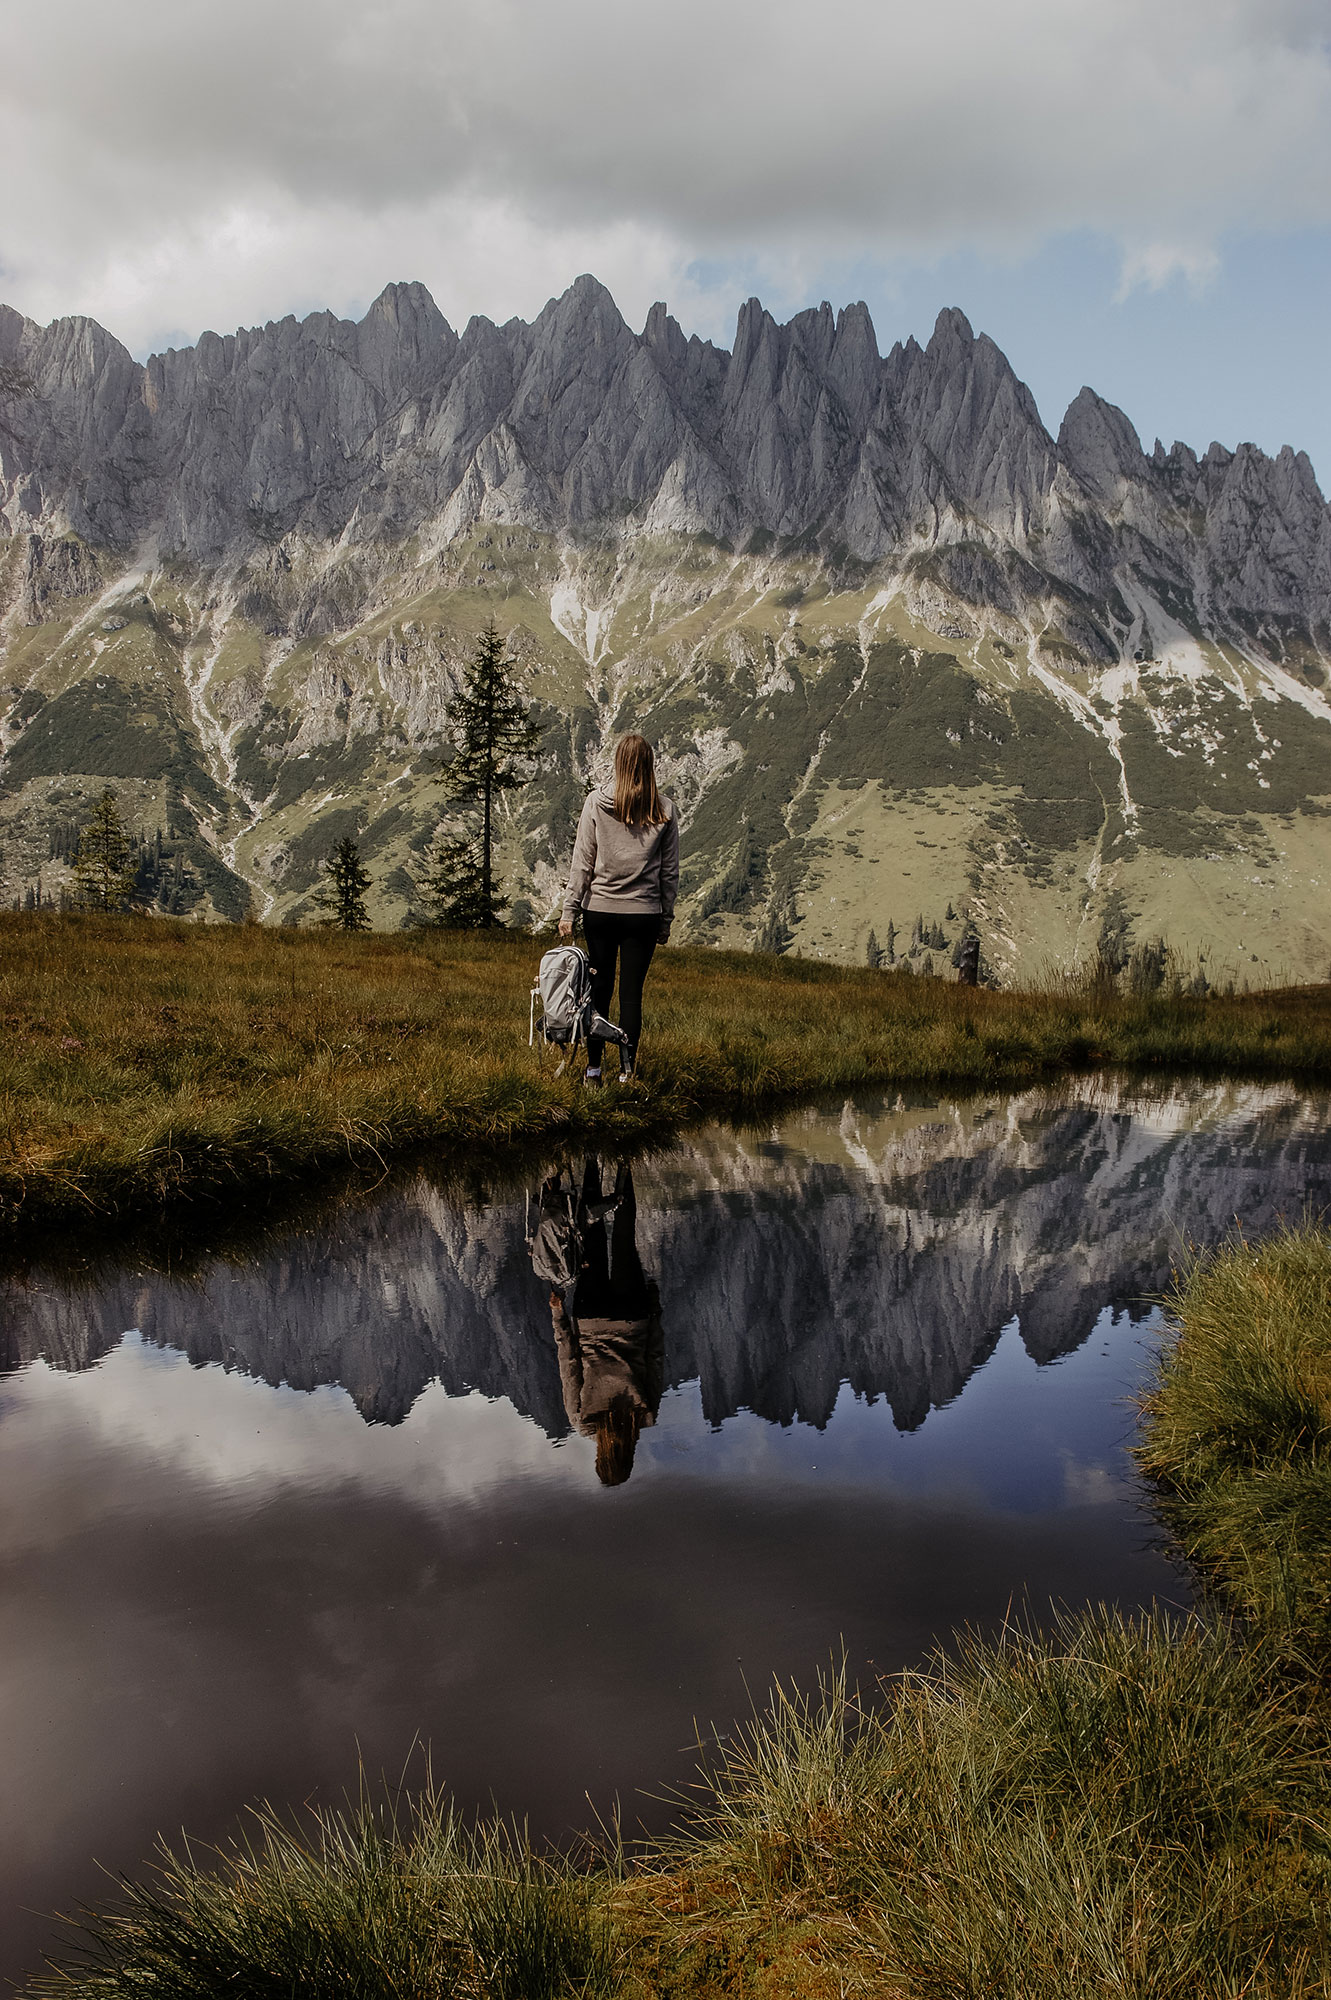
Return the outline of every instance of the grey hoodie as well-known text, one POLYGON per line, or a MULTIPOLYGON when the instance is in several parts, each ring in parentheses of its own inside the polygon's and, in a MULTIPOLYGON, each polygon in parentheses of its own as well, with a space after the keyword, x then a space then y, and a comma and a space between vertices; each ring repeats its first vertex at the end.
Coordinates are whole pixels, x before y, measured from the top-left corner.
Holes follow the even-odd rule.
POLYGON ((666 926, 672 918, 678 887, 679 861, 678 823, 672 801, 662 800, 667 817, 663 825, 630 828, 615 815, 613 788, 603 785, 588 796, 581 812, 562 917, 569 922, 580 908, 595 913, 634 915, 659 914, 666 926))

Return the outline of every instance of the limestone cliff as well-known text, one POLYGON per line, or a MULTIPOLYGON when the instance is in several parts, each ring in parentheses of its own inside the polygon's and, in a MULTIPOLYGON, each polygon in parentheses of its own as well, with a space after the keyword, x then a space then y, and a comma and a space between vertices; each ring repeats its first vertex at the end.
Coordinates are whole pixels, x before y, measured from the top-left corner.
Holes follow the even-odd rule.
POLYGON ((635 335, 601 285, 585 277, 529 324, 473 319, 459 336, 420 285, 390 285, 358 325, 315 313, 136 361, 90 320, 35 325, 0 307, 0 876, 6 897, 59 888, 58 826, 108 777, 138 820, 182 844, 198 909, 298 917, 331 842, 352 831, 376 868, 380 920, 400 921, 438 802, 432 789, 460 658, 493 613, 526 663, 549 732, 542 767, 505 827, 505 867, 520 918, 550 904, 582 787, 610 735, 632 723, 654 734, 687 819, 685 913, 695 936, 860 956, 868 930, 970 910, 1000 971, 1087 954, 1115 891, 1137 919, 1230 978, 1322 975, 1331 947, 1327 663, 1331 658, 1331 519, 1304 454, 1142 445, 1125 415, 1085 388, 1053 437, 1002 352, 955 311, 883 358, 866 308, 808 310, 783 326, 750 300, 730 351, 685 335, 661 305, 635 335))

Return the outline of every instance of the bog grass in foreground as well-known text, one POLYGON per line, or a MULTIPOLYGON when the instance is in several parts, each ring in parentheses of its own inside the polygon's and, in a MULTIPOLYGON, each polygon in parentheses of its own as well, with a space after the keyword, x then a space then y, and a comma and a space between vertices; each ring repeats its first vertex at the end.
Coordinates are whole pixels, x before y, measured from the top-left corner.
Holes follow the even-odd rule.
POLYGON ((965 1642, 959 1658, 905 1679, 882 1711, 865 1711, 834 1675, 813 1700, 782 1694, 723 1761, 671 1872, 631 1878, 620 1899, 638 1957, 668 1963, 683 1938, 685 1965, 726 1967, 733 1979, 795 1948, 862 1990, 953 2000, 1061 2000, 1092 1994, 1159 2000, 1325 1993, 1331 1949, 1323 1919, 1331 1869, 1321 1814, 1324 1776, 1293 1703, 1272 1689, 1254 1659, 1219 1629, 1099 1611, 1064 1620, 1046 1636, 1010 1629, 995 1643, 965 1642))
POLYGON ((737 1112, 801 1094, 887 1084, 1013 1085, 1093 1065, 1313 1078, 1331 1076, 1331 988, 1224 999, 1148 999, 1056 988, 1038 994, 974 991, 946 983, 759 955, 664 950, 653 968, 640 1080, 594 1094, 527 1050, 528 992, 541 946, 513 933, 327 934, 109 917, 0 914, 0 1235, 11 1239, 76 1222, 146 1220, 201 1204, 231 1206, 325 1181, 351 1167, 376 1172, 416 1148, 497 1153, 521 1146, 639 1142, 706 1113, 737 1112))
POLYGON ((188 1856, 87 1924, 84 1955, 29 1986, 30 2000, 218 1999, 233 1994, 369 2000, 592 2000, 595 1995, 822 2000, 854 1992, 945 2000, 1197 2000, 1298 2000, 1327 1991, 1331 1959, 1324 1919, 1330 1880, 1320 1767, 1301 1715, 1223 1631, 1099 1612, 1068 1620, 1045 1637, 1014 1630, 901 1682, 881 1709, 865 1708, 837 1674, 810 1700, 780 1691, 701 1787, 689 1828, 664 1850, 577 1873, 497 1826, 470 1833, 431 1795, 403 1828, 370 1808, 315 1816, 306 1835, 265 1813, 252 1844, 197 1869, 188 1856))
POLYGON ((1145 1406, 1146 1427, 1138 1455, 1143 1468, 1164 1487, 1164 1511, 1189 1550, 1265 1640, 1304 1653, 1319 1672, 1331 1668, 1331 1235, 1322 1227, 1285 1229, 1257 1246, 1239 1240, 1193 1266, 1182 1278, 1172 1303, 1179 1337, 1164 1348, 1158 1381, 1145 1406))
POLYGON ((403 1817, 388 1804, 312 1813, 302 1822, 288 1821, 267 1808, 257 1814, 252 1836, 210 1856, 211 1868, 200 1868, 190 1853, 166 1854, 154 1882, 128 1885, 118 1907, 86 1919, 81 1940, 62 1968, 32 1982, 29 1993, 200 2000, 200 1996, 299 1996, 301 2000, 524 2000, 594 1999, 612 1990, 613 1953, 607 1923, 594 1907, 593 1884, 556 1858, 538 1856, 520 1832, 501 1824, 469 1829, 437 1793, 428 1787, 403 1817))

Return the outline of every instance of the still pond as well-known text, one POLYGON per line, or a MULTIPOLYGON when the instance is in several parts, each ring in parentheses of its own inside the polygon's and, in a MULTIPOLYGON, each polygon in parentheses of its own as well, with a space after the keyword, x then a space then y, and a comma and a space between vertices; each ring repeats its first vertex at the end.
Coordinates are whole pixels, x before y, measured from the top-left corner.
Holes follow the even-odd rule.
POLYGON ((124 1265, 0 1276, 0 1664, 7 1727, 0 1806, 0 1983, 34 1968, 54 1934, 45 1913, 108 1893, 107 1874, 141 1869, 159 1832, 221 1837, 249 1800, 336 1799, 366 1771, 410 1774, 428 1744, 435 1771, 465 1804, 517 1813, 556 1837, 621 1804, 626 1822, 661 1826, 695 1766, 697 1733, 725 1732, 777 1674, 809 1680, 843 1642, 862 1682, 920 1660, 957 1627, 1094 1599, 1185 1604, 1188 1593, 1131 1471, 1132 1400, 1151 1369, 1160 1297, 1188 1248, 1265 1230, 1331 1203, 1328 1100, 1292 1088, 1097 1084, 1002 1098, 866 1097, 747 1131, 710 1127, 622 1170, 576 1160, 560 1182, 463 1199, 423 1180, 181 1273, 124 1265), (613 1348, 610 1385, 635 1417, 597 1464, 598 1369, 573 1351, 570 1312, 606 1325, 627 1282, 644 1341, 613 1348), (552 1288, 548 1223, 580 1191, 583 1268, 602 1275, 579 1303, 552 1288))

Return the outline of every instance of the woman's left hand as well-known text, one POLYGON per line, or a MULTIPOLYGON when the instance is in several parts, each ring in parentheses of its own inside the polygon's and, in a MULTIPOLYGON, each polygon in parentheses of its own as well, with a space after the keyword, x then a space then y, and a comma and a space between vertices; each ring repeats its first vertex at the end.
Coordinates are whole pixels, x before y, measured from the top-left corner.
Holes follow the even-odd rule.
POLYGON ((573 923, 571 919, 561 918, 558 928, 559 936, 566 938, 571 938, 573 934, 573 923))

